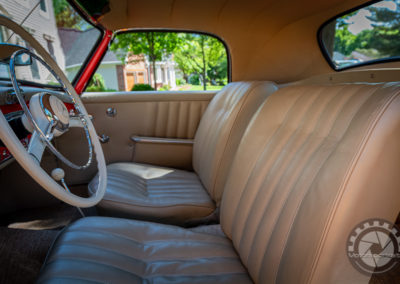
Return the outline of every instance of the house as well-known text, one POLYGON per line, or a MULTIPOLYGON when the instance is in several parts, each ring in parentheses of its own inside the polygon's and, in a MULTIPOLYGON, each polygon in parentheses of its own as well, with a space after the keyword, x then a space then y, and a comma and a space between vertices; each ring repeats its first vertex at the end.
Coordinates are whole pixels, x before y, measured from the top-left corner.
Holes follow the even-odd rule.
MULTIPOLYGON (((53 4, 51 0, 41 0, 37 7, 33 11, 23 24, 23 26, 53 57, 59 65, 62 70, 65 70, 65 59, 57 29, 54 14, 53 4)), ((0 13, 1 13, 7 16, 17 23, 21 23, 23 20, 37 3, 36 1, 26 0, 0 0, 0 13)), ((44 68, 40 68, 35 60, 30 70, 31 71, 22 73, 21 79, 33 80, 39 82, 49 75, 48 73, 44 68)), ((16 44, 30 48, 25 42, 21 40, 18 36, 14 35, 10 38, 11 34, 9 30, 2 28, 0 33, 0 37, 4 43, 9 39, 8 43, 16 44)))
MULTIPOLYGON (((130 91, 135 84, 149 84, 153 86, 154 78, 151 66, 146 57, 142 55, 135 55, 128 58, 124 62, 114 51, 108 51, 104 57, 96 72, 102 76, 105 83, 106 89, 118 91, 130 91)), ((94 45, 92 41, 98 38, 92 34, 99 32, 94 28, 83 31, 67 28, 59 28, 59 34, 66 59, 65 68, 67 76, 71 81, 75 77, 85 59, 90 51, 90 47, 94 45), (84 48, 86 46, 89 48, 84 48)), ((176 87, 175 78, 175 64, 171 58, 160 62, 156 62, 157 82, 157 88, 168 85, 172 88, 176 87)))
MULTIPOLYGON (((150 84, 152 87, 154 84, 154 75, 152 70, 152 66, 145 56, 141 55, 135 55, 130 57, 126 60, 125 69, 124 67, 125 90, 131 90, 135 84, 150 84)), ((156 62, 155 67, 156 65, 157 88, 168 86, 172 88, 176 88, 176 76, 175 63, 172 59, 172 56, 161 61, 156 62)))
MULTIPOLYGON (((73 80, 79 70, 86 59, 88 54, 91 50, 91 47, 95 45, 95 41, 97 40, 99 31, 97 29, 93 28, 83 31, 70 28, 59 28, 58 32, 61 40, 61 44, 65 54, 66 61, 65 66, 66 74, 69 80, 73 80)), ((118 79, 118 71, 123 67, 122 63, 113 52, 109 51, 104 57, 102 63, 98 68, 97 73, 101 74, 105 81, 107 89, 120 90, 124 90, 124 86, 121 82, 122 78, 118 79)))

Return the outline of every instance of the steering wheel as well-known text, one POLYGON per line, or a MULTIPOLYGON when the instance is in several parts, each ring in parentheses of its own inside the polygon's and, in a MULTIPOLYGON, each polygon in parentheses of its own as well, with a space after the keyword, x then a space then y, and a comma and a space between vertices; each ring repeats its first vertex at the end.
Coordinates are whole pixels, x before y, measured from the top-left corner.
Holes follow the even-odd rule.
POLYGON ((95 129, 82 102, 73 87, 52 57, 32 36, 16 23, 0 14, 0 25, 4 26, 22 38, 36 51, 38 55, 24 49, 17 50, 10 58, 10 71, 12 84, 19 102, 24 112, 23 124, 32 134, 28 149, 24 147, 10 126, 0 109, 0 138, 14 157, 30 176, 52 195, 68 204, 79 207, 90 207, 96 205, 103 197, 106 191, 107 177, 105 158, 95 129), (42 64, 54 77, 58 81, 64 92, 70 99, 74 106, 77 113, 77 117, 70 117, 63 101, 54 95, 44 92, 33 95, 28 108, 15 75, 15 58, 22 54, 27 54, 42 64), (96 156, 99 182, 96 192, 90 197, 81 197, 69 192, 59 172, 53 173, 53 178, 40 167, 41 158, 46 147, 65 164, 72 168, 80 170, 86 169, 92 162, 93 152, 96 156), (77 165, 69 160, 60 153, 51 142, 53 138, 64 134, 71 127, 83 127, 88 144, 88 161, 83 165, 77 165), (61 185, 56 181, 61 180, 61 185))

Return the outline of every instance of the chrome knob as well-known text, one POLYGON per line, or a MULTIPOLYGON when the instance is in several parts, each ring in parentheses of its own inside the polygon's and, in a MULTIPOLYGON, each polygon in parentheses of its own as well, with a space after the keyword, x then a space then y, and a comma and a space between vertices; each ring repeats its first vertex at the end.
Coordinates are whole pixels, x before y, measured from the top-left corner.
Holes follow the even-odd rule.
POLYGON ((98 137, 100 142, 104 144, 104 143, 108 143, 110 139, 110 137, 108 135, 104 134, 103 134, 98 137))
POLYGON ((110 117, 115 117, 117 113, 117 110, 115 108, 109 107, 108 109, 107 107, 106 114, 110 117))

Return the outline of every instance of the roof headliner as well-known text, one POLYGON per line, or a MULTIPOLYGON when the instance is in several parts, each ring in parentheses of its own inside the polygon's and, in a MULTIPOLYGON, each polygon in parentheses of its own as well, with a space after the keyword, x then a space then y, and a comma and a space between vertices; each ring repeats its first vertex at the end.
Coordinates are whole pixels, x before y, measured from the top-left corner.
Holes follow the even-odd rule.
POLYGON ((280 83, 284 83, 302 79, 317 74, 332 72, 331 68, 324 58, 319 48, 317 40, 317 32, 322 23, 339 13, 366 2, 365 0, 271 0, 205 0, 199 1, 177 0, 110 0, 111 11, 99 21, 107 28, 113 30, 136 28, 157 28, 201 31, 217 35, 227 43, 231 56, 233 81, 246 80, 272 80, 280 83))

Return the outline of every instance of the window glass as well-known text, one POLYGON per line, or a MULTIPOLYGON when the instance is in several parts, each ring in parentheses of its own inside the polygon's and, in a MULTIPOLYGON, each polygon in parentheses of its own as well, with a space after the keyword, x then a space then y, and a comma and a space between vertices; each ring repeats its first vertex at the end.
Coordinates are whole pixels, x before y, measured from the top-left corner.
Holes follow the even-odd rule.
MULTIPOLYGON (((86 60, 90 55, 92 50, 101 36, 101 31, 84 20, 73 8, 66 0, 44 0, 38 1, 16 0, 0 0, 0 13, 7 16, 17 23, 22 23, 22 25, 49 53, 55 59, 59 66, 66 74, 68 78, 72 81, 79 72, 86 60)), ((4 27, 0 26, 0 43, 16 44, 29 49, 34 52, 31 47, 18 36, 4 27)), ((41 83, 46 84, 48 80, 46 71, 37 64, 37 62, 33 62, 32 66, 23 72, 30 72, 31 74, 24 77, 35 81, 35 83, 41 83)), ((1 72, 3 78, 6 72, 1 72)))
POLYGON ((216 38, 208 35, 192 33, 174 32, 148 31, 144 32, 125 32, 117 34, 86 90, 90 92, 103 91, 128 91, 165 90, 183 91, 196 90, 218 90, 228 83, 228 55, 224 44, 216 38))
POLYGON ((400 59, 400 0, 393 0, 389 1, 381 1, 338 17, 324 25, 321 29, 320 35, 320 39, 323 49, 334 68, 338 70, 362 64, 391 60, 400 59))
POLYGON ((41 0, 40 3, 40 8, 43 12, 47 12, 46 4, 45 0, 41 0))

